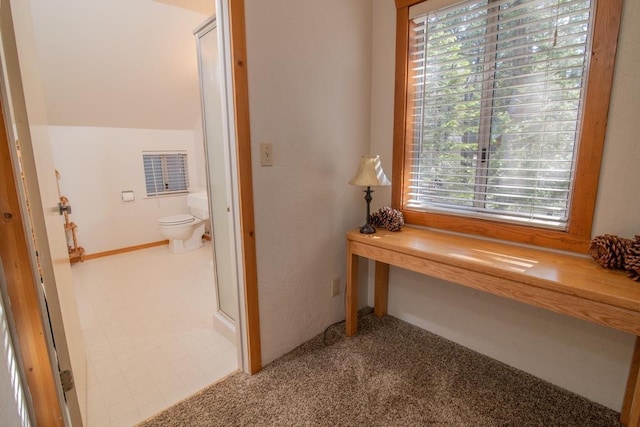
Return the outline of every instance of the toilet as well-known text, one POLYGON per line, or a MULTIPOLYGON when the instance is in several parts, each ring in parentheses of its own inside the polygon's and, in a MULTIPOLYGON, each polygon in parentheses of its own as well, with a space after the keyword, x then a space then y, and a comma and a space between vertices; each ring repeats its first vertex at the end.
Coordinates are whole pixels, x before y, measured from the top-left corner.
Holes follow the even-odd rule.
POLYGON ((203 191, 189 193, 187 196, 187 205, 189 213, 168 216, 160 218, 158 222, 161 234, 169 241, 169 249, 171 253, 176 254, 187 252, 202 247, 202 237, 204 233, 206 220, 209 220, 209 210, 207 194, 203 191))

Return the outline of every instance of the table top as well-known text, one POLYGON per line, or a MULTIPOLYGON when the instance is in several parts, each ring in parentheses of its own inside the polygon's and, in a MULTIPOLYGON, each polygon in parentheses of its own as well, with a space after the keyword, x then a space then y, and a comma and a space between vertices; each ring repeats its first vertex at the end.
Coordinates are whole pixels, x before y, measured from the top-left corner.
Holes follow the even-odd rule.
POLYGON ((605 269, 589 256, 556 251, 519 245, 511 243, 406 226, 400 232, 391 232, 380 228, 375 234, 366 235, 354 230, 347 233, 347 240, 439 263, 536 286, 640 312, 640 283, 628 278, 624 271, 605 269))

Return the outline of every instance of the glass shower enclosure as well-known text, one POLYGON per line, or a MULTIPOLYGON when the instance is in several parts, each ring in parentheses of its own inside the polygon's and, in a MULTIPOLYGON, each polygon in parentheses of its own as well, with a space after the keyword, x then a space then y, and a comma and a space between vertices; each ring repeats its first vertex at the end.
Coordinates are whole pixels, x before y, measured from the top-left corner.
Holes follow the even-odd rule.
POLYGON ((194 31, 198 55, 203 127, 211 222, 212 245, 214 254, 214 264, 217 311, 214 315, 214 325, 218 331, 235 341, 235 326, 238 315, 238 283, 236 267, 236 249, 234 235, 233 197, 231 175, 231 146, 228 135, 229 117, 225 94, 225 80, 223 63, 222 46, 216 20, 213 16, 194 31))

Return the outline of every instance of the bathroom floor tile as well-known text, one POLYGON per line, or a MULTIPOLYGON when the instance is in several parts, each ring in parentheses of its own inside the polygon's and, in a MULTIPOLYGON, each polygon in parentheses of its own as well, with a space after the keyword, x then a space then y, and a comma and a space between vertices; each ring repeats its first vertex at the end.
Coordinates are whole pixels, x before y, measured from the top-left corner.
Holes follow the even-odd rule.
POLYGON ((88 362, 88 427, 134 425, 225 376, 237 369, 236 348, 213 328, 213 314, 215 310, 211 247, 209 243, 201 249, 184 254, 174 255, 164 246, 85 261, 72 267, 82 331, 84 336, 88 362))
POLYGON ((105 407, 105 409, 98 411, 93 411, 88 414, 87 418, 87 422, 88 426, 95 427, 110 427, 112 424, 108 413, 105 407))
POLYGON ((148 418, 166 408, 166 404, 162 398, 158 396, 158 400, 154 400, 147 404, 142 406, 139 410, 143 420, 148 418))

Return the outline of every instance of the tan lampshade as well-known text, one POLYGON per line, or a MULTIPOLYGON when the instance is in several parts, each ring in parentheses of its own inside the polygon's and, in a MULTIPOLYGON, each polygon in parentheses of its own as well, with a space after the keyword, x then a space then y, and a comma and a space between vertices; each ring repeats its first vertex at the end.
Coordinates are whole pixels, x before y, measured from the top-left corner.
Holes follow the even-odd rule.
POLYGON ((379 155, 370 155, 368 156, 362 156, 360 162, 358 169, 354 177, 349 182, 349 184, 366 187, 381 186, 387 186, 392 184, 383 171, 379 155))

